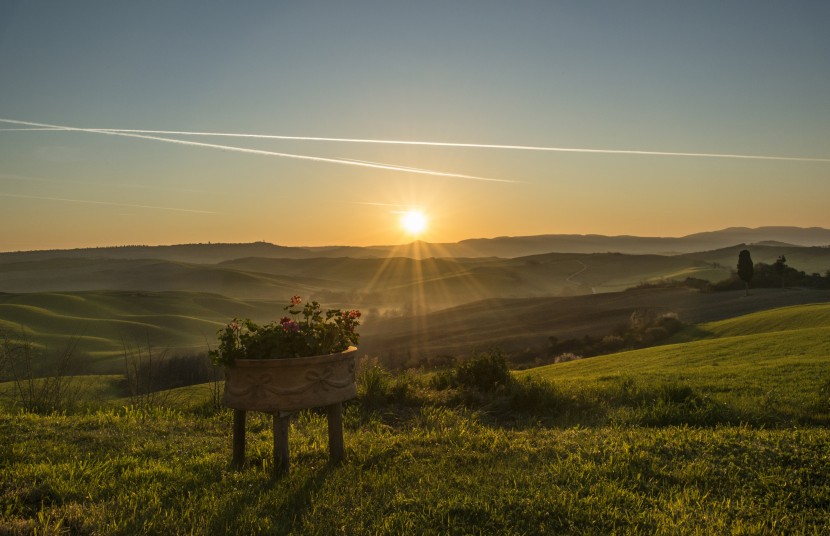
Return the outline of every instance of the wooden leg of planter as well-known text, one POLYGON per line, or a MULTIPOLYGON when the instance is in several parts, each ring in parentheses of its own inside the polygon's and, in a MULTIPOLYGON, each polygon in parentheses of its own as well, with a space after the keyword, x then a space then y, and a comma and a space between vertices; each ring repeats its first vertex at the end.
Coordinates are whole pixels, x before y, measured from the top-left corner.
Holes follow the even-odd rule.
POLYGON ((245 455, 245 437, 246 411, 242 410, 234 409, 233 413, 234 417, 233 424, 233 443, 232 466, 236 468, 240 468, 244 465, 245 455))
POLYGON ((342 403, 338 403, 327 406, 329 445, 330 457, 331 461, 337 463, 342 461, 344 457, 343 422, 342 415, 342 403))
POLYGON ((288 474, 289 470, 289 447, 288 438, 290 419, 290 414, 286 414, 276 413, 273 417, 274 453, 274 465, 275 475, 279 476, 288 474))

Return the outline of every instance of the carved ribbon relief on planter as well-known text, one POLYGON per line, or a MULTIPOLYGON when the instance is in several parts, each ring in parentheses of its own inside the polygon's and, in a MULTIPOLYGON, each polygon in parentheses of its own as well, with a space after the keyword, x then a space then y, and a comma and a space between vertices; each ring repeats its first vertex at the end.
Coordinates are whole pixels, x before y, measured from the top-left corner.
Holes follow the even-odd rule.
POLYGON ((229 393, 237 397, 250 397, 257 400, 264 393, 280 396, 301 394, 307 391, 315 392, 346 388, 354 382, 353 375, 353 366, 349 366, 349 375, 344 378, 335 378, 333 367, 327 367, 320 372, 319 370, 310 370, 306 372, 304 378, 307 383, 292 388, 283 388, 273 385, 274 379, 273 374, 265 373, 247 373, 242 376, 244 387, 227 386, 229 393))
POLYGON ((342 353, 308 357, 271 360, 238 360, 236 366, 225 368, 225 385, 224 402, 231 408, 267 412, 290 411, 333 404, 356 397, 354 347, 342 353))

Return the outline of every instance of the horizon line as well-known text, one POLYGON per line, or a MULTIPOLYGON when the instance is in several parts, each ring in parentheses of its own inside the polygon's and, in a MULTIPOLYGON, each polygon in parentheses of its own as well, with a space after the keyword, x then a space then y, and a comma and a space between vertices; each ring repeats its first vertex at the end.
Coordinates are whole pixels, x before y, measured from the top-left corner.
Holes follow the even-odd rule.
MULTIPOLYGON (((768 228, 777 229, 818 230, 830 232, 830 228, 815 226, 777 225, 763 225, 756 227, 733 226, 707 231, 700 231, 678 236, 652 236, 625 234, 617 235, 611 235, 596 233, 547 233, 528 235, 506 235, 487 237, 476 237, 460 239, 454 242, 429 242, 422 240, 415 240, 399 244, 350 245, 346 244, 306 245, 285 245, 262 240, 257 240, 245 242, 225 242, 217 241, 156 244, 130 244, 95 246, 86 246, 5 251, 0 251, 0 255, 14 253, 18 253, 50 251, 68 251, 89 249, 144 248, 188 246, 219 246, 223 245, 236 246, 263 244, 284 248, 311 250, 333 248, 354 248, 361 249, 384 248, 397 248, 409 246, 418 243, 438 246, 459 244, 464 241, 557 236, 657 239, 682 239, 701 234, 716 233, 733 230, 744 230, 755 231, 768 228)), ((137 208, 150 208, 162 210, 191 210, 162 207, 145 207, 132 205, 137 208)), ((827 246, 808 246, 792 244, 786 245, 801 248, 822 247, 827 246)), ((60 199, 54 199, 62 201, 89 202, 80 200, 60 199)), ((751 246, 756 243, 748 244, 734 244, 730 247, 742 245, 751 246)), ((197 212, 212 213, 205 211, 192 211, 197 212)), ((12 194, 11 197, 19 197, 12 194)))

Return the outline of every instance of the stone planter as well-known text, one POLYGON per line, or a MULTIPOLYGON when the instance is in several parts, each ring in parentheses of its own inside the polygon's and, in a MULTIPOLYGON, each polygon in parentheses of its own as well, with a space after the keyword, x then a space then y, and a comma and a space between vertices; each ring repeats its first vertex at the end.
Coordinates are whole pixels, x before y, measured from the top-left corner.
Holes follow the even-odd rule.
POLYGON ((344 352, 318 356, 283 359, 253 360, 235 360, 235 367, 226 367, 224 401, 227 406, 235 409, 276 413, 326 406, 356 397, 355 370, 355 356, 357 348, 351 347, 344 352))
POLYGON ((334 461, 341 461, 344 455, 342 424, 342 402, 356 397, 355 368, 356 347, 351 347, 344 352, 318 356, 284 359, 236 360, 234 366, 225 368, 225 382, 224 401, 227 406, 234 409, 233 452, 233 464, 238 467, 244 465, 245 435, 245 411, 258 411, 274 415, 274 459, 275 469, 278 474, 286 474, 289 468, 288 435, 290 413, 302 409, 326 407, 328 415, 328 426, 330 458, 334 461))

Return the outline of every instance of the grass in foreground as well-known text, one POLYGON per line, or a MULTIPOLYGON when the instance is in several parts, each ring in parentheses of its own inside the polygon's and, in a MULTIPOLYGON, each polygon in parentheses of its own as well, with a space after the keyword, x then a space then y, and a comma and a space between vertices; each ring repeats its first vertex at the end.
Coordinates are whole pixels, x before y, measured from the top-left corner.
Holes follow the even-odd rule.
POLYGON ((168 410, 112 410, 71 417, 0 414, 0 433, 13 441, 3 442, 0 470, 0 533, 70 532, 77 534, 222 534, 500 533, 511 534, 562 533, 821 533, 829 530, 830 492, 830 431, 824 428, 773 430, 727 427, 713 429, 618 427, 551 429, 536 427, 513 429, 484 423, 477 413, 461 409, 423 407, 393 425, 352 405, 346 416, 347 459, 340 467, 327 465, 325 418, 306 411, 292 425, 290 440, 293 463, 291 476, 274 482, 270 476, 271 436, 268 418, 253 417, 249 425, 249 465, 241 472, 230 471, 230 416, 199 417, 168 410))
MULTIPOLYGON (((707 326, 707 340, 583 360, 524 372, 515 380, 493 353, 459 367, 450 375, 393 377, 373 366, 360 375, 360 397, 345 410, 347 460, 337 467, 327 464, 325 418, 313 412, 301 412, 291 423, 292 474, 278 481, 271 478, 272 439, 269 418, 251 413, 248 430, 248 464, 242 471, 230 471, 231 412, 213 413, 190 403, 171 410, 150 407, 89 410, 85 414, 40 416, 0 408, 0 533, 149 534, 415 534, 420 533, 569 534, 779 534, 821 534, 830 532, 830 436, 829 327, 773 316, 772 331, 738 335, 719 325, 707 326)), ((185 391, 210 406, 210 390, 189 388, 185 391)))

